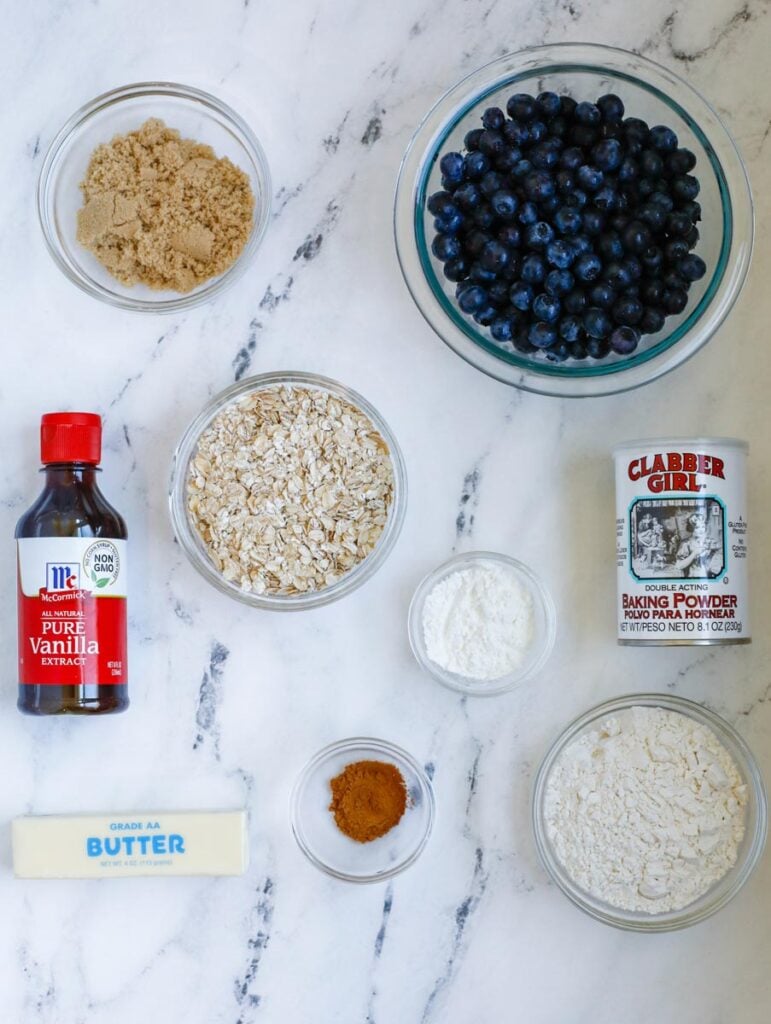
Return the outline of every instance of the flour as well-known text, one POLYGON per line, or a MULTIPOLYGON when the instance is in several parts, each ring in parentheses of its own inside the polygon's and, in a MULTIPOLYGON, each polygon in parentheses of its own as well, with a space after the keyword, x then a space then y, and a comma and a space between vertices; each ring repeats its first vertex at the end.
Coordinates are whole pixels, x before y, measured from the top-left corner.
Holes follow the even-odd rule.
POLYGON ((516 670, 522 663, 532 643, 534 631, 533 597, 520 581, 515 571, 504 565, 488 564, 459 569, 434 586, 425 600, 422 622, 425 643, 428 657, 443 669, 474 680, 486 681, 498 679, 516 670))
POLYGON ((747 792, 733 759, 712 730, 679 713, 659 708, 636 707, 620 712, 570 744, 558 759, 548 779, 545 797, 546 830, 559 861, 578 887, 618 908, 655 914, 680 909, 697 899, 734 866, 743 835, 747 792))

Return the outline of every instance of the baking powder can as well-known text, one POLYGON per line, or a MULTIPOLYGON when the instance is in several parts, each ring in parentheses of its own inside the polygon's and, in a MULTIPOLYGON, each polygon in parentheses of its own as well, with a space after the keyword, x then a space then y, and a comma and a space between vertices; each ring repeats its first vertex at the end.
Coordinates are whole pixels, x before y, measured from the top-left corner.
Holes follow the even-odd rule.
POLYGON ((737 439, 644 439, 615 447, 618 641, 622 645, 651 645, 735 644, 751 642, 747 571, 748 559, 748 523, 746 499, 746 469, 748 445, 737 439))

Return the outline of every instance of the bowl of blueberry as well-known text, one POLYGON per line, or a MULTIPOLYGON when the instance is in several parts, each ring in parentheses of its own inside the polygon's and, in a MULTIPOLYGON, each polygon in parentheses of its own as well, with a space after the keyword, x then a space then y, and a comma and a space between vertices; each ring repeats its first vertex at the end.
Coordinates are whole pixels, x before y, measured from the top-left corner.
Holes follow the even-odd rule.
POLYGON ((465 78, 442 97, 417 128, 403 160, 397 184, 394 221, 397 252, 407 286, 425 319, 456 353, 492 377, 533 392, 562 396, 605 395, 636 388, 677 367, 708 341, 726 317, 742 288, 750 263, 754 230, 752 196, 742 157, 716 112, 695 89, 665 67, 632 53, 598 45, 572 43, 535 48, 502 57, 465 78))

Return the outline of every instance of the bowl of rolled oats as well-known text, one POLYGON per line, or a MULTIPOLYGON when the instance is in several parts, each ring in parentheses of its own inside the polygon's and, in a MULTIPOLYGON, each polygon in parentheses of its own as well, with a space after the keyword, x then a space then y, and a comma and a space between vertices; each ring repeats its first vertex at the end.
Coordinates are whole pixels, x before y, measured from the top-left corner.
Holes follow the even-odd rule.
POLYGON ((278 610, 296 610, 322 605, 340 598, 365 582, 387 558, 400 532, 406 508, 406 469, 397 441, 383 418, 363 397, 336 381, 307 372, 272 372, 240 381, 215 397, 185 431, 174 455, 169 498, 172 524, 179 543, 196 569, 221 592, 256 607, 278 610))

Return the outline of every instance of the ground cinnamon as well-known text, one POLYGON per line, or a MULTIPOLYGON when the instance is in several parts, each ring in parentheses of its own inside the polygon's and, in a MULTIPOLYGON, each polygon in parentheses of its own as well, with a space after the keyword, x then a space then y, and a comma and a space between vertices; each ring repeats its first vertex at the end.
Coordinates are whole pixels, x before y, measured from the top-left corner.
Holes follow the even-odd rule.
POLYGON ((333 812, 337 827, 353 840, 363 843, 379 838, 389 831, 401 820, 407 805, 407 792, 404 780, 398 769, 391 763, 368 760, 348 764, 343 771, 330 781, 332 800, 328 808, 333 812))

